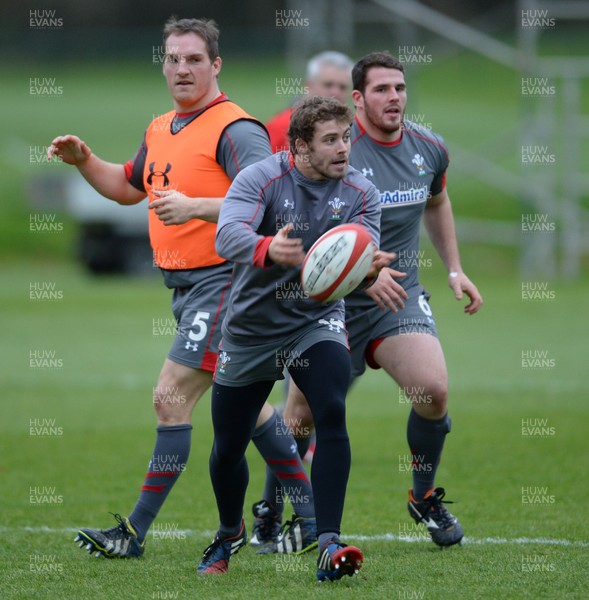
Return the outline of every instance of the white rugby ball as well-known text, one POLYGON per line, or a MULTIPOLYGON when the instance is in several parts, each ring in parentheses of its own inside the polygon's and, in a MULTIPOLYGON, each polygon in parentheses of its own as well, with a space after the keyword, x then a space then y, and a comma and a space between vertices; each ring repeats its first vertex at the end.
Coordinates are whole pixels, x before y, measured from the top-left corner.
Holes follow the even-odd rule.
POLYGON ((370 234, 366 228, 357 224, 343 224, 332 229, 321 236, 308 251, 302 265, 301 280, 303 288, 312 299, 322 302, 330 302, 341 299, 355 289, 365 278, 371 267, 375 251, 375 247, 370 234))

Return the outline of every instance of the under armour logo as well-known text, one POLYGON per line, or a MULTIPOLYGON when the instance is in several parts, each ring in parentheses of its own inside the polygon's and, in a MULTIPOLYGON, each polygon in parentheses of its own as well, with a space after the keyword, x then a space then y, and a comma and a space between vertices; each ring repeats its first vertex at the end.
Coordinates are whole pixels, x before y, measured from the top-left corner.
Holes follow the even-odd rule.
POLYGON ((322 319, 318 321, 320 324, 327 325, 330 331, 335 331, 336 333, 340 333, 340 329, 344 329, 344 324, 342 320, 338 319, 330 318, 329 321, 322 319))
POLYGON ((195 353, 198 349, 198 344, 196 343, 192 343, 188 341, 187 341, 185 345, 185 349, 187 350, 191 350, 195 353))
POLYGON ((257 514, 256 516, 264 516, 269 512, 269 508, 263 501, 258 504, 255 507, 257 514))
POLYGON ((285 199, 284 202, 284 208, 294 209, 294 201, 291 201, 287 199, 285 199))
POLYGON ((372 178, 373 175, 373 171, 372 168, 362 168, 361 172, 366 178, 369 174, 372 178))
POLYGON ((162 187, 167 187, 169 184, 169 179, 167 175, 170 171, 172 167, 170 163, 166 163, 166 167, 165 171, 154 171, 155 162, 149 163, 149 170, 150 172, 147 178, 147 184, 152 186, 152 181, 154 176, 163 177, 163 183, 162 187))

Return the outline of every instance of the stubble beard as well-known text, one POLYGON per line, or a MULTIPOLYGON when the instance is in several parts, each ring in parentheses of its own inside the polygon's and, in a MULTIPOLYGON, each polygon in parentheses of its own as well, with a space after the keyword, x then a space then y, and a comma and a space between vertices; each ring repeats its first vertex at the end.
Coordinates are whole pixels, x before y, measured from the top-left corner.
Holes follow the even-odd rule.
POLYGON ((386 123, 384 114, 382 115, 378 115, 370 108, 366 108, 365 112, 367 120, 376 128, 388 135, 396 133, 401 129, 402 124, 404 115, 402 110, 399 114, 399 120, 398 124, 393 125, 389 125, 386 123))

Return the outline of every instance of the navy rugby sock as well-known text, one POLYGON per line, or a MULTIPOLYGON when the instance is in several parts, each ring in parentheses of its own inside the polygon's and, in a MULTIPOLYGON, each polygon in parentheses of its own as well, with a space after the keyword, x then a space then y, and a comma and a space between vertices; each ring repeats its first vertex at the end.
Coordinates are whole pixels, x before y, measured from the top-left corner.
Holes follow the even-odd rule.
POLYGON ((330 540, 335 537, 339 539, 339 534, 336 532, 326 532, 319 535, 318 540, 318 547, 320 552, 321 552, 330 540))
POLYGON ((273 497, 267 497, 267 489, 263 497, 277 507, 278 512, 282 513, 283 505, 282 494, 286 495, 290 499, 294 512, 299 516, 306 518, 314 517, 313 495, 311 484, 297 450, 294 438, 288 426, 275 410, 273 416, 265 423, 256 429, 252 438, 255 445, 267 464, 267 476, 269 468, 271 475, 282 482, 282 488, 278 495, 274 485, 270 486, 270 493, 274 493, 273 497))
MULTIPOLYGON (((275 505, 280 519, 282 518, 284 504, 282 483, 274 476, 274 471, 270 466, 266 466, 266 476, 264 488, 263 498, 275 505)), ((311 436, 306 437, 296 437, 294 438, 297 445, 297 449, 302 462, 310 446, 311 436)))
POLYGON ((192 428, 192 424, 182 424, 171 426, 158 426, 156 444, 149 465, 145 480, 139 498, 133 511, 128 517, 137 532, 139 541, 143 541, 150 527, 175 483, 185 468, 190 451, 192 428))
POLYGON ((408 420, 407 429, 407 439, 412 456, 413 495, 417 501, 421 501, 429 490, 433 488, 436 473, 440 460, 445 440, 446 434, 450 431, 451 421, 447 414, 439 420, 432 420, 419 416, 412 407, 408 420))

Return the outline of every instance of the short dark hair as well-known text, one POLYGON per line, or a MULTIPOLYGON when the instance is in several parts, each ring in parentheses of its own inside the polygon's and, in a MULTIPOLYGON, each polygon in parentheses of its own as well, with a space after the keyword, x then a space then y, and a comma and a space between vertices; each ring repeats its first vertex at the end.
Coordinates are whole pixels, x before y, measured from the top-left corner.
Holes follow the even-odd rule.
POLYGON ((353 118, 353 114, 350 108, 345 104, 333 98, 327 98, 319 96, 312 96, 302 100, 296 106, 291 116, 290 125, 287 134, 289 141, 291 152, 295 154, 295 143, 297 139, 301 139, 308 144, 312 141, 315 131, 315 124, 319 122, 324 122, 334 120, 339 122, 344 121, 351 124, 353 118))
POLYGON ((363 94, 365 90, 368 71, 374 67, 383 67, 392 69, 396 69, 404 73, 404 66, 398 59, 385 50, 381 52, 374 52, 366 55, 359 60, 354 66, 352 70, 352 76, 353 90, 358 90, 363 94))
POLYGON ((205 19, 185 18, 179 19, 175 16, 171 16, 165 24, 163 31, 163 46, 165 47, 168 37, 173 34, 181 35, 189 33, 194 33, 203 39, 205 43, 209 57, 212 63, 219 55, 219 28, 214 20, 205 19))

